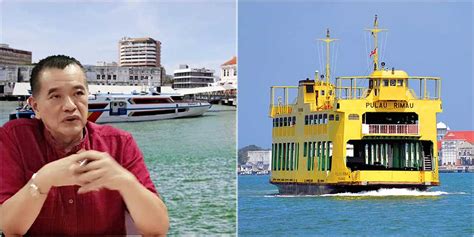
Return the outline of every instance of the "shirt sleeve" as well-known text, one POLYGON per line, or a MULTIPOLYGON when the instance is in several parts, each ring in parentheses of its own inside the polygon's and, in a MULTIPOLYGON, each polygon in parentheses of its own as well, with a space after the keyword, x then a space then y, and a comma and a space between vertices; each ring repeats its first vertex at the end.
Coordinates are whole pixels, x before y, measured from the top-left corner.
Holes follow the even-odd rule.
POLYGON ((125 143, 122 154, 123 154, 122 166, 135 175, 139 182, 152 192, 159 195, 150 177, 150 175, 145 163, 143 155, 135 141, 131 135, 129 135, 125 143))
POLYGON ((26 184, 24 170, 22 167, 21 158, 19 154, 18 148, 15 144, 13 134, 6 131, 8 130, 0 126, 0 204, 2 204, 22 188, 26 184))

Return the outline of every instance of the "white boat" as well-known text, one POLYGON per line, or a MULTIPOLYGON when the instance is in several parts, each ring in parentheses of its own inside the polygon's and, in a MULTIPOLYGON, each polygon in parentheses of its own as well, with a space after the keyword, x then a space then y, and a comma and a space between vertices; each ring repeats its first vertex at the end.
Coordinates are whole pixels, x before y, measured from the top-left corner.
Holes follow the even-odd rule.
MULTIPOLYGON (((99 123, 128 122, 146 121, 166 119, 200 116, 210 109, 210 103, 203 101, 194 101, 184 100, 183 96, 178 94, 167 95, 165 94, 158 95, 150 94, 111 94, 97 94, 89 96, 88 116, 88 120, 92 122, 99 123)), ((18 118, 30 118, 34 117, 34 113, 28 105, 18 109, 14 112, 10 114, 10 120, 18 118)))

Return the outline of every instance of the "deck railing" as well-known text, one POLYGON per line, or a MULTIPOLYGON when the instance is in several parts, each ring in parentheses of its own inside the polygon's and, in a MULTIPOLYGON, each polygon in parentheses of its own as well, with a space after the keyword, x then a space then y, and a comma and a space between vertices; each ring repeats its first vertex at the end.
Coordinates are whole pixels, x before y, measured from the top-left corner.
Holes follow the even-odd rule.
POLYGON ((406 135, 418 135, 419 133, 419 128, 418 124, 362 124, 362 134, 366 135, 369 134, 385 134, 406 135))

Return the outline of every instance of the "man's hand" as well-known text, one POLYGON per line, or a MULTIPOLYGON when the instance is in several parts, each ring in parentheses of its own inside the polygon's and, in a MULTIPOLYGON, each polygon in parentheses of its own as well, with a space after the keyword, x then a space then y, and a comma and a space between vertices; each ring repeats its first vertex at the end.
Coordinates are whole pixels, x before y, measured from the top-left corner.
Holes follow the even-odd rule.
POLYGON ((60 186, 81 185, 74 174, 74 167, 78 166, 80 161, 84 159, 83 157, 78 154, 74 154, 69 156, 55 161, 47 164, 40 169, 37 173, 36 181, 39 188, 42 193, 46 193, 49 192, 50 188, 54 186, 60 186))
POLYGON ((81 187, 78 191, 78 193, 84 193, 98 190, 102 188, 106 188, 110 190, 116 190, 120 191, 128 182, 138 182, 134 175, 120 165, 108 153, 91 150, 83 152, 77 155, 82 159, 87 159, 87 164, 81 166, 77 163, 71 168, 74 173, 75 179, 81 187))

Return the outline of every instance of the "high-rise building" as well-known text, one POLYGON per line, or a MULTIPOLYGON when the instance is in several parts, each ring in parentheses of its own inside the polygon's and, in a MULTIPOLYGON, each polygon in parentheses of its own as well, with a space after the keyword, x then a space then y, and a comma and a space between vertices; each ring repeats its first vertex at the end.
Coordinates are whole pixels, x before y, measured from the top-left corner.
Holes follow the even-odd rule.
POLYGON ((119 42, 119 65, 123 67, 161 67, 161 42, 149 37, 141 38, 133 38, 123 37, 119 42))
POLYGON ((209 86, 213 83, 215 79, 213 73, 214 75, 214 70, 203 68, 191 68, 187 65, 180 65, 178 70, 174 70, 173 88, 188 88, 205 87, 209 86))
POLYGON ((11 48, 10 48, 8 44, 0 44, 0 64, 9 65, 23 65, 32 64, 32 52, 28 51, 11 48))

